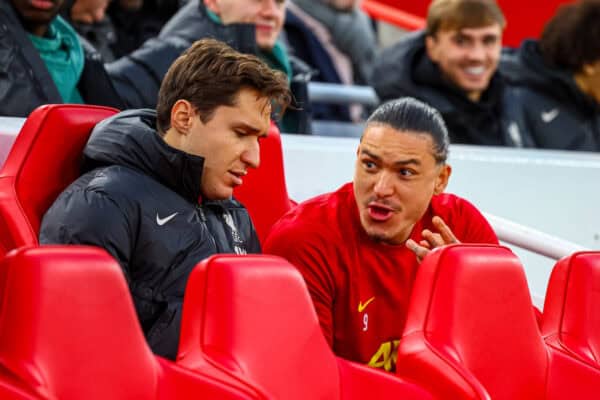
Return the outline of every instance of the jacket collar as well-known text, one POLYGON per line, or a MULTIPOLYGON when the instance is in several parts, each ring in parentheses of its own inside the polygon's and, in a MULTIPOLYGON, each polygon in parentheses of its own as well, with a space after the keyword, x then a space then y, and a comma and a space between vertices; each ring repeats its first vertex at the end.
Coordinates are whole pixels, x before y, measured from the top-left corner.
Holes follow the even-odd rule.
POLYGON ((154 110, 129 110, 118 114, 98 124, 93 131, 84 150, 84 166, 86 170, 102 166, 119 165, 134 169, 157 180, 191 202, 196 203, 201 193, 201 180, 204 162, 204 158, 186 153, 170 146, 160 137, 156 129, 156 114, 154 110))

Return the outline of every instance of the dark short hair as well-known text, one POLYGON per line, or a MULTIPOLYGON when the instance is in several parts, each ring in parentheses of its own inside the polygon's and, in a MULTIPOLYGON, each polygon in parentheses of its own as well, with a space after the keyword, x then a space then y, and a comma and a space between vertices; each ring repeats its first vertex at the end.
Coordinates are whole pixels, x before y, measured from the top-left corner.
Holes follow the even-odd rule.
POLYGON ((157 126, 160 133, 164 134, 170 127, 171 109, 178 100, 187 100, 196 108, 202 121, 206 123, 212 118, 217 107, 222 106, 233 106, 241 89, 248 88, 256 90, 261 97, 269 98, 273 102, 274 109, 282 113, 289 104, 291 99, 287 77, 282 72, 274 70, 254 55, 242 54, 233 49, 225 43, 212 39, 203 39, 196 42, 178 58, 174 62, 167 72, 160 87, 156 109, 157 113, 157 126))
POLYGON ((497 23, 503 29, 507 23, 501 10, 495 0, 433 0, 429 7, 426 22, 426 34, 433 37, 437 32, 445 30, 459 30, 465 28, 478 28, 488 26, 497 23))
POLYGON ((600 60, 600 0, 584 0, 576 3, 561 6, 553 18, 546 24, 539 42, 539 46, 545 61, 554 66, 565 69, 571 72, 580 72, 585 64, 592 63, 600 60))
POLYGON ((433 143, 433 156, 438 164, 446 162, 448 156, 449 146, 449 138, 448 131, 441 115, 436 109, 412 97, 405 97, 392 100, 381 105, 373 112, 366 122, 366 126, 375 125, 387 125, 398 131, 409 132, 430 136, 433 143))

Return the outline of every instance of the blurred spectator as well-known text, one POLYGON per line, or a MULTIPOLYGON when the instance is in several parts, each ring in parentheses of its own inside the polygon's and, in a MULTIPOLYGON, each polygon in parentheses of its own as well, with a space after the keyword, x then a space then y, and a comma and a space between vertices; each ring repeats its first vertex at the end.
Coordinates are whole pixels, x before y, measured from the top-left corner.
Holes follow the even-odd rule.
POLYGON ((0 2, 0 55, 2 72, 0 76, 0 115, 25 117, 39 105, 50 103, 92 103, 122 108, 124 104, 115 90, 98 54, 87 42, 81 41, 72 27, 61 17, 57 15, 64 0, 11 0, 0 2))
MULTIPOLYGON (((86 103, 112 106, 119 108, 155 108, 159 85, 170 64, 199 37, 196 27, 173 23, 168 33, 147 41, 142 47, 129 55, 106 65, 96 50, 85 40, 78 36, 73 28, 58 13, 65 0, 11 0, 0 2, 0 57, 3 61, 0 77, 0 115, 19 116, 25 117, 39 105, 50 103, 86 103)), ((197 6, 186 12, 198 14, 198 0, 194 0, 197 6)))
POLYGON ((116 58, 114 50, 117 45, 117 37, 115 29, 111 19, 106 13, 109 6, 110 0, 66 0, 61 11, 61 15, 71 24, 78 34, 88 41, 100 54, 105 62, 113 61, 116 58))
MULTIPOLYGON (((288 76, 295 99, 295 103, 292 108, 287 110, 281 123, 282 132, 299 133, 308 133, 310 129, 309 117, 310 113, 307 88, 307 81, 310 75, 310 71, 304 63, 300 63, 289 57, 286 47, 279 39, 285 18, 286 0, 254 0, 250 2, 243 0, 203 0, 204 7, 200 7, 202 16, 186 23, 196 24, 203 37, 211 37, 224 41, 240 52, 253 54, 257 55, 273 68, 282 71, 288 76)), ((169 29, 170 22, 164 29, 169 29)))
POLYGON ((428 11, 426 31, 412 34, 397 44, 383 51, 376 61, 372 78, 372 83, 380 99, 384 101, 403 96, 412 96, 428 103, 440 111, 448 127, 451 142, 469 144, 528 147, 534 144, 525 129, 520 108, 512 93, 506 87, 497 71, 501 48, 502 33, 505 26, 505 18, 494 0, 433 0, 428 11))
POLYGON ((75 29, 82 37, 89 41, 102 56, 105 62, 109 62, 126 55, 138 48, 147 40, 157 36, 164 25, 178 10, 185 0, 65 0, 61 14, 75 29))
POLYGON ((113 23, 116 35, 116 42, 113 47, 113 51, 116 57, 121 57, 131 52, 139 47, 147 40, 158 35, 161 29, 164 25, 178 10, 185 2, 184 0, 112 0, 108 8, 107 13, 113 23))
MULTIPOLYGON (((377 48, 376 38, 371 21, 357 6, 358 0, 293 0, 289 3, 286 17, 285 30, 287 39, 293 53, 315 69, 314 81, 341 84, 366 84, 371 72, 377 48)), ((344 120, 360 120, 360 107, 350 108, 337 105, 313 105, 313 115, 315 119, 344 120)))
MULTIPOLYGON (((158 91, 162 78, 173 61, 195 41, 204 37, 214 37, 231 44, 239 51, 260 54, 273 67, 285 70, 289 78, 291 69, 285 50, 276 40, 283 24, 284 0, 258 0, 249 4, 240 0, 206 0, 215 4, 216 11, 210 19, 199 0, 192 0, 172 17, 157 37, 146 41, 139 49, 108 64, 104 64, 99 54, 87 41, 80 38, 73 29, 58 13, 65 0, 11 0, 0 2, 0 59, 4 60, 0 77, 0 115, 19 116, 25 117, 37 106, 49 103, 84 103, 106 105, 121 108, 155 108, 158 91), (249 23, 225 25, 220 23, 219 12, 227 23, 236 21, 249 23)), ((297 113, 286 112, 290 125, 289 132, 302 132, 308 130, 307 113, 302 111, 297 113)), ((306 82, 301 82, 297 86, 305 92, 303 97, 296 91, 296 99, 306 98, 306 82)))
POLYGON ((557 13, 547 24, 539 41, 525 40, 517 51, 508 51, 503 54, 500 69, 510 83, 516 87, 525 110, 526 122, 537 147, 545 148, 595 151, 600 150, 600 0, 586 0, 560 7, 557 13))

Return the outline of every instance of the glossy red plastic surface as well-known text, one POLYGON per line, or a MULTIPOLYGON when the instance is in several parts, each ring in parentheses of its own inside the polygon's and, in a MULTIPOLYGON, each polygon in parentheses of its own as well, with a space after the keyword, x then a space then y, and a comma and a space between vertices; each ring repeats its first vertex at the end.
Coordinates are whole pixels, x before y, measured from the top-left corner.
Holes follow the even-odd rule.
POLYGON ((545 302, 542 323, 542 333, 547 343, 595 367, 600 369, 600 252, 578 252, 557 262, 553 270, 549 282, 545 302))
POLYGON ((290 200, 287 189, 285 180, 282 145, 279 130, 275 124, 272 124, 268 136, 260 140, 260 166, 256 169, 249 169, 248 174, 243 180, 243 184, 234 190, 234 197, 245 205, 252 219, 261 243, 265 240, 273 224, 284 214, 294 206, 294 202, 290 200))
POLYGON ((87 247, 46 246, 35 248, 24 248, 11 252, 0 264, 2 283, 2 299, 0 315, 0 392, 2 398, 81 399, 260 399, 253 389, 229 378, 220 371, 208 369, 192 372, 161 358, 154 356, 147 345, 138 322, 128 288, 119 265, 103 250, 87 247))
POLYGON ((20 246, 37 244, 40 223, 43 215, 61 191, 80 174, 81 153, 92 129, 97 122, 114 114, 117 110, 111 108, 95 106, 59 104, 42 106, 31 113, 17 137, 0 172, 0 250, 2 254, 20 246))
POLYGON ((264 391, 270 398, 291 400, 310 399, 429 399, 429 395, 420 388, 388 374, 337 358, 329 347, 322 333, 305 284, 299 272, 285 260, 274 256, 242 256, 218 255, 201 262, 192 273, 188 282, 184 304, 178 363, 190 369, 200 369, 206 364, 213 365, 264 391))

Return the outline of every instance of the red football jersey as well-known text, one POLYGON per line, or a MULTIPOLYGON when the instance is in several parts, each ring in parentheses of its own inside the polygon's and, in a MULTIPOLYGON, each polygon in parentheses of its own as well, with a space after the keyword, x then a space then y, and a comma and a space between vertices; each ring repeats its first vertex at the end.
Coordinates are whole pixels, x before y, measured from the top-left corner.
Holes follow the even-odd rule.
MULTIPOLYGON (((415 254, 403 245, 391 245, 371 240, 361 226, 352 184, 348 183, 336 191, 313 198, 299 205, 283 217, 273 228, 264 246, 264 252, 284 257, 297 267, 304 276, 325 336, 338 356, 389 371, 394 370, 399 340, 405 322, 410 293, 418 264, 415 254)), ((451 194, 440 194, 433 197, 429 207, 423 217, 415 226, 410 237, 417 242, 422 241, 421 233, 425 228, 436 231, 431 221, 436 214, 442 218, 461 242, 498 244, 498 240, 490 225, 476 208, 467 201, 451 194)))

